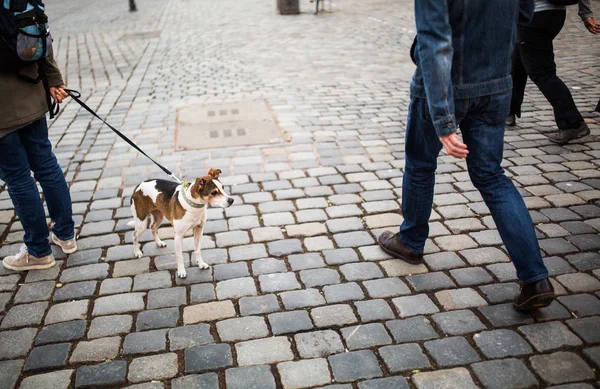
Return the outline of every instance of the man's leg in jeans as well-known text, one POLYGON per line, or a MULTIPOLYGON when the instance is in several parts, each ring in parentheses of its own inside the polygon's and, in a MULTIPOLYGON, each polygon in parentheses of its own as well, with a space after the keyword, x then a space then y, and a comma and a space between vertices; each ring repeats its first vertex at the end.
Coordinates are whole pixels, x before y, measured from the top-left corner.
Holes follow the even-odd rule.
POLYGON ((427 102, 423 99, 412 98, 410 106, 405 141, 405 168, 403 177, 402 198, 402 211, 404 220, 400 228, 400 236, 405 246, 417 253, 422 253, 429 231, 428 223, 431 213, 433 201, 435 180, 435 173, 437 166, 437 158, 442 146, 438 138, 432 123, 425 115, 427 102))
POLYGON ((30 254, 39 258, 46 256, 52 252, 48 239, 49 234, 43 206, 38 190, 31 175, 25 147, 21 142, 18 130, 0 139, 0 178, 7 183, 9 194, 24 229, 24 241, 30 254))
POLYGON ((486 204, 490 210, 495 223, 517 271, 517 276, 524 284, 533 283, 548 277, 548 272, 542 260, 539 247, 530 215, 521 196, 510 179, 506 177, 501 166, 504 143, 504 117, 509 108, 511 96, 510 92, 480 99, 480 106, 466 117, 461 124, 463 139, 469 150, 467 161, 468 171, 474 185, 480 192, 486 204))
POLYGON ((42 188, 50 217, 54 222, 53 231, 56 236, 63 241, 74 238, 74 222, 72 216, 72 205, 69 190, 62 171, 52 150, 51 144, 48 138, 48 129, 45 117, 18 132, 22 143, 25 147, 30 167, 34 174, 35 178, 40 184, 42 188))

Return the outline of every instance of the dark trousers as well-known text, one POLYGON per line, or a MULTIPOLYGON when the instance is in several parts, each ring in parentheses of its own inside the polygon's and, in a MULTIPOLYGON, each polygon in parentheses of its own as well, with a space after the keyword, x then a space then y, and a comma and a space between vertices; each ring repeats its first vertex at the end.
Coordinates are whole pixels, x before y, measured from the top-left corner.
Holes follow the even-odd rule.
POLYGON ((565 129, 577 127, 583 122, 583 118, 577 108, 568 88, 556 73, 556 65, 554 59, 553 40, 560 32, 564 24, 566 16, 566 10, 553 10, 549 11, 536 12, 530 24, 526 26, 519 26, 518 31, 517 44, 513 56, 513 66, 512 70, 513 90, 510 113, 520 117, 526 83, 529 76, 553 107, 555 120, 559 129, 565 129))

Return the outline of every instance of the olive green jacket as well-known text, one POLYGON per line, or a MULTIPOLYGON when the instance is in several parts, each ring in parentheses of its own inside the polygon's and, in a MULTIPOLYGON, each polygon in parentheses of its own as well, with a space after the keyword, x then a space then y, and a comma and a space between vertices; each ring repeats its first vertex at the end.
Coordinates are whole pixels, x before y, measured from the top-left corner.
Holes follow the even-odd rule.
MULTIPOLYGON (((42 83, 34 84, 27 82, 14 73, 4 73, 0 72, 0 138, 1 138, 14 131, 24 127, 41 118, 48 112, 46 97, 46 93, 42 83)), ((47 76, 50 87, 56 87, 64 84, 60 71, 54 59, 52 49, 49 57, 45 58, 40 64, 43 68, 47 76)), ((38 71, 37 64, 32 64, 20 70, 21 74, 35 79, 38 75, 38 71)))

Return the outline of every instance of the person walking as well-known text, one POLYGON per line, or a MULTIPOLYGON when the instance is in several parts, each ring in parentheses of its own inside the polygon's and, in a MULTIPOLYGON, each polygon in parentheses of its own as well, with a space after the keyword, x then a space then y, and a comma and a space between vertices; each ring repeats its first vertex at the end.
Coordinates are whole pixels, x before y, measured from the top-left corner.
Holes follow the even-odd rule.
POLYGON ((48 111, 45 89, 42 82, 32 83, 23 78, 36 79, 40 65, 48 81, 50 95, 59 104, 67 95, 61 75, 50 48, 49 55, 39 61, 22 67, 18 72, 0 71, 0 90, 5 92, 0 98, 0 179, 6 183, 9 194, 24 231, 24 244, 16 255, 5 257, 2 262, 5 268, 17 271, 48 268, 54 266, 55 262, 49 241, 49 230, 42 201, 31 172, 42 188, 49 215, 53 223, 52 232, 52 241, 61 247, 65 253, 74 253, 77 249, 74 231, 70 193, 62 171, 52 150, 52 146, 48 136, 48 128, 45 115, 48 111))
MULTIPOLYGON (((517 42, 513 55, 513 66, 512 70, 513 88, 510 114, 506 120, 507 126, 515 126, 517 117, 521 118, 521 108, 528 76, 536 85, 553 107, 555 119, 559 132, 548 136, 549 140, 559 144, 565 144, 572 140, 588 135, 590 131, 575 103, 569 89, 557 75, 554 54, 553 41, 563 28, 566 17, 566 7, 554 4, 547 0, 535 0, 535 12, 530 24, 519 26, 517 34, 517 42)), ((600 34, 600 24, 595 20, 591 7, 591 0, 579 0, 579 14, 585 26, 592 34, 600 34)))
POLYGON ((387 231, 379 235, 378 242, 382 249, 397 258, 413 264, 422 263, 425 243, 429 233, 428 221, 431 215, 438 155, 443 146, 448 154, 458 158, 466 158, 468 172, 473 183, 480 192, 492 215, 522 284, 521 292, 515 297, 513 305, 518 310, 529 310, 549 305, 554 297, 553 287, 548 278, 548 272, 542 260, 531 217, 522 198, 511 180, 506 177, 501 166, 503 155, 505 120, 509 112, 512 86, 510 56, 515 42, 517 22, 529 20, 533 11, 533 0, 504 1, 415 0, 417 42, 414 54, 417 66, 410 88, 411 95, 405 142, 405 166, 402 190, 402 211, 404 219, 398 234, 387 231), (462 142, 457 133, 459 126, 462 134, 462 142))

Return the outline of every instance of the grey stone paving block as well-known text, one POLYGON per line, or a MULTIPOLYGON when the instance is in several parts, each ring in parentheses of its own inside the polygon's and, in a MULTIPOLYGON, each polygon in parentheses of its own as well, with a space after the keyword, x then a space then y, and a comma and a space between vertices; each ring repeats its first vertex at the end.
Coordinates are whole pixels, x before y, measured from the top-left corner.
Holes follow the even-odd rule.
POLYGON ((366 301, 360 301, 354 302, 362 322, 366 322, 392 319, 395 317, 392 310, 388 304, 385 300, 370 300, 366 301))
POLYGON ((62 273, 60 278, 60 282, 65 283, 81 281, 92 280, 100 280, 108 277, 109 264, 105 263, 100 263, 98 264, 94 264, 65 269, 62 273))
POLYGON ((486 329, 485 325, 481 322, 473 312, 466 310, 457 310, 459 311, 443 312, 432 315, 432 319, 445 334, 452 335, 461 335, 486 329))
POLYGON ((438 290, 443 289, 455 287, 454 282, 445 274, 441 272, 432 272, 434 273, 417 274, 406 277, 406 279, 417 292, 438 290))
POLYGON ((543 352, 561 348, 565 346, 577 346, 582 344, 581 340, 574 334, 563 324, 559 322, 548 322, 544 323, 539 323, 518 327, 518 331, 524 335, 525 337, 538 351, 543 352))
POLYGON ((474 267, 470 268, 449 270, 451 275, 460 286, 468 286, 485 284, 493 282, 493 279, 488 272, 486 272, 483 268, 478 267, 474 267))
POLYGON ((380 262, 381 267, 383 268, 387 276, 392 277, 396 277, 405 276, 413 274, 417 274, 429 272, 427 268, 424 264, 414 265, 398 259, 392 259, 380 262))
POLYGON ((379 261, 384 259, 388 259, 392 258, 391 256, 381 249, 380 245, 372 245, 370 246, 365 246, 359 247, 359 251, 361 255, 365 261, 379 261))
POLYGON ((259 276, 260 287, 263 293, 270 293, 296 289, 300 289, 301 287, 294 273, 276 273, 272 274, 263 275, 259 276))
POLYGON ((121 344, 121 337, 111 337, 109 338, 102 338, 90 341, 83 341, 78 343, 75 348, 70 359, 71 364, 83 362, 98 362, 115 359, 119 353, 119 351, 121 344))
POLYGON ((336 284, 340 282, 340 278, 339 274, 336 270, 332 269, 312 269, 310 270, 304 270, 299 272, 300 278, 306 287, 315 287, 327 285, 336 284))
POLYGON ((229 249, 229 253, 231 261, 240 261, 267 257, 267 253, 264 244, 252 244, 248 245, 233 247, 229 249))
POLYGON ((271 328, 274 335, 293 333, 313 329, 314 327, 307 312, 303 310, 299 311, 294 311, 270 314, 268 317, 271 328))
POLYGON ((399 278, 386 278, 374 280, 364 281, 363 284, 367 291, 370 297, 375 298, 380 298, 393 297, 410 294, 411 292, 404 282, 403 283, 399 278))
POLYGON ((584 253, 579 253, 571 255, 566 256, 567 260, 579 270, 582 271, 591 270, 595 269, 600 268, 600 253, 596 252, 588 252, 584 253))
POLYGON ((439 312, 439 310, 435 304, 431 301, 427 295, 423 294, 418 295, 406 296, 394 298, 392 301, 394 304, 401 317, 406 317, 424 314, 430 314, 439 312))
POLYGON ((568 273, 572 273, 577 271, 570 266, 568 262, 563 259, 559 257, 547 257, 542 259, 548 270, 549 275, 552 276, 568 273))
POLYGON ((85 281, 81 282, 67 284, 58 289, 56 289, 53 296, 53 300, 56 302, 60 302, 68 300, 86 299, 94 296, 98 281, 85 281))
POLYGON ((591 368, 587 365, 581 357, 571 352, 560 351, 552 354, 536 355, 530 358, 531 365, 534 370, 546 383, 553 384, 560 384, 594 379, 594 373, 591 368))
POLYGON ((231 347, 227 344, 210 344, 212 345, 198 346, 185 349, 185 373, 195 373, 220 369, 233 365, 233 360, 231 351, 231 347))
POLYGON ((35 337, 36 337, 37 329, 33 328, 25 328, 17 330, 0 332, 0 358, 5 359, 14 359, 20 357, 25 357, 31 348, 35 337))
POLYGON ((197 303, 206 302, 216 300, 215 287, 211 284, 207 283, 205 284, 192 285, 190 289, 190 301, 192 304, 197 303))
POLYGON ((409 389, 409 385, 404 377, 390 377, 386 378, 381 378, 363 381, 358 384, 358 389, 409 389))
POLYGON ((134 281, 133 290, 135 292, 140 291, 144 291, 154 289, 168 288, 172 286, 172 283, 170 273, 167 271, 161 271, 157 272, 143 274, 139 274, 134 277, 134 281))
POLYGON ((20 376, 21 368, 25 362, 22 360, 9 360, 7 361, 0 361, 0 383, 2 387, 7 389, 11 389, 15 388, 16 383, 20 376))
POLYGON ((503 304, 490 306, 485 306, 478 308, 481 313, 490 323, 494 327, 506 327, 519 324, 529 324, 534 322, 530 315, 514 310, 511 302, 507 304, 503 304))
POLYGON ((375 263, 369 262, 360 262, 358 263, 351 263, 340 266, 340 271, 346 279, 346 280, 351 281, 364 280, 376 278, 380 278, 384 277, 383 273, 379 267, 375 263))
POLYGON ((286 268, 285 262, 283 260, 279 260, 272 258, 266 258, 262 259, 259 259, 252 262, 252 272, 254 276, 266 274, 285 272, 286 268))
POLYGON ((284 388, 310 388, 330 383, 331 381, 331 377, 326 359, 319 358, 319 359, 302 360, 294 362, 287 362, 279 363, 277 367, 282 384, 284 388), (310 375, 306 373, 310 371, 310 375))
POLYGON ((152 329, 171 327, 175 327, 179 319, 179 308, 164 308, 153 310, 143 311, 138 314, 136 322, 136 331, 142 331, 152 329))
POLYGON ((288 257, 288 261, 292 270, 297 271, 299 270, 310 269, 325 267, 325 263, 321 257, 318 253, 310 253, 306 254, 291 255, 288 257))
MULTIPOLYGON (((35 345, 41 345, 49 343, 64 342, 82 339, 85 336, 87 321, 83 320, 75 320, 67 322, 54 324, 45 327, 40 330, 36 338, 35 345)), ((30 328, 25 330, 31 330, 30 328)), ((1 336, 4 333, 0 333, 1 336)))
POLYGON ((140 354, 162 351, 166 350, 166 339, 167 329, 161 329, 157 330, 140 332, 133 332, 128 334, 125 338, 123 344, 123 355, 140 354))
POLYGON ((417 316, 402 320, 392 320, 385 323, 397 343, 413 342, 438 338, 439 336, 430 323, 429 319, 422 316, 417 316))
POLYGON ((171 378, 177 374, 178 368, 178 364, 177 355, 174 353, 170 353, 166 354, 162 354, 137 358, 132 361, 129 368, 128 378, 129 382, 135 383, 152 380, 161 380, 171 378))
POLYGON ((75 301, 58 304, 52 306, 49 310, 46 316, 45 321, 45 325, 50 324, 67 321, 79 319, 86 319, 88 310, 89 300, 78 300, 80 301, 75 301))
POLYGON ((379 349, 379 353, 387 366, 391 373, 395 373, 417 369, 429 368, 430 363, 426 355, 422 351, 418 344, 404 344, 400 345, 386 346, 379 349))
POLYGON ((268 313, 275 312, 280 310, 279 304, 275 295, 271 294, 267 295, 253 297, 244 297, 239 300, 240 313, 242 316, 255 315, 260 315, 268 313))
POLYGON ((342 326, 356 323, 357 319, 349 305, 341 304, 331 305, 312 309, 311 315, 316 326, 320 328, 335 326, 342 326))
POLYGON ((19 289, 14 298, 13 303, 18 304, 27 303, 45 300, 49 300, 51 296, 55 286, 55 281, 41 281, 43 282, 29 283, 23 284, 19 289))
POLYGON ((592 276, 586 273, 575 273, 573 274, 564 274, 557 277, 556 276, 556 280, 562 284, 565 288, 571 292, 575 293, 588 292, 593 292, 600 289, 600 281, 592 276))
POLYGON ((36 347, 30 353, 25 363, 23 370, 25 372, 36 370, 55 368, 58 368, 66 365, 68 357, 71 347, 71 343, 58 343, 60 344, 55 344, 36 347))
POLYGON ((240 245, 244 245, 250 243, 249 236, 246 231, 232 231, 228 232, 219 233, 215 235, 217 247, 227 247, 240 245))
POLYGON ((262 242, 276 240, 280 240, 284 238, 280 227, 263 227, 259 228, 251 229, 252 236, 254 242, 262 242))
POLYGON ((225 378, 227 389, 276 389, 275 380, 272 374, 269 366, 248 366, 250 367, 233 368, 225 370, 225 378))
POLYGON ((435 296, 440 303, 444 308, 446 310, 460 309, 476 307, 487 305, 487 303, 473 288, 465 288, 461 289, 440 291, 435 293, 435 296))
POLYGON ((483 286, 479 287, 479 289, 485 296, 490 303, 494 304, 508 301, 512 301, 516 295, 520 292, 520 286, 516 283, 503 283, 499 284, 495 284, 483 286))
POLYGON ((237 343, 235 346, 237 353, 237 361, 240 366, 244 366, 264 364, 270 364, 294 359, 289 340, 285 337, 279 337, 253 340, 237 343))
POLYGON ((600 248, 600 243, 597 234, 584 234, 580 235, 568 236, 567 239, 581 251, 598 251, 600 248))
POLYGON ((351 382, 360 379, 365 379, 379 377, 383 375, 378 362, 374 354, 370 351, 366 350, 357 351, 334 355, 328 358, 335 380, 339 382, 351 382))
POLYGON ((322 331, 317 331, 298 334, 294 335, 296 346, 301 357, 305 358, 326 357, 332 354, 336 354, 344 351, 344 347, 338 334, 332 330, 326 330, 322 331))
POLYGON ((464 338, 460 337, 451 337, 437 340, 432 340, 424 343, 424 347, 434 360, 439 367, 448 367, 472 363, 480 361, 480 357, 464 338))
POLYGON ((184 307, 183 318, 184 324, 193 324, 204 321, 206 322, 228 318, 236 316, 235 309, 232 302, 228 300, 229 301, 212 302, 184 307))
POLYGON ((418 373, 413 376, 413 382, 418 389, 449 389, 453 388, 470 389, 476 389, 478 387, 473 381, 467 369, 460 367, 462 368, 458 368, 443 370, 439 370, 432 372, 418 373))
POLYGON ((148 292, 148 309, 152 309, 172 307, 176 307, 186 304, 186 291, 184 287, 177 287, 173 288, 152 290, 148 292))
POLYGON ((133 321, 132 317, 129 315, 116 315, 112 316, 105 316, 96 318, 92 321, 87 335, 89 339, 92 339, 128 333, 131 329, 133 321))
POLYGON ((515 331, 500 329, 499 330, 487 331, 474 335, 473 338, 477 346, 487 358, 504 358, 514 356, 519 356, 533 353, 531 346, 520 336, 515 331))
POLYGON ((572 317, 570 312, 566 309, 559 303, 555 299, 549 306, 532 311, 530 314, 539 322, 561 319, 566 319, 572 317))
POLYGON ((301 242, 297 239, 284 239, 286 240, 273 241, 268 243, 268 250, 270 255, 275 257, 279 257, 297 253, 302 253, 303 251, 301 242))
POLYGON ((353 262, 358 262, 358 257, 356 253, 353 249, 349 248, 343 248, 339 249, 329 250, 324 250, 323 254, 325 257, 325 261, 330 265, 334 265, 353 262))
POLYGON ((508 261, 507 255, 499 249, 492 247, 486 247, 484 248, 473 249, 467 250, 463 250, 459 253, 468 261, 468 263, 474 266, 485 264, 500 262, 504 262, 508 261))
POLYGON ((239 298, 239 297, 256 295, 257 293, 256 287, 253 278, 249 277, 240 278, 218 282, 216 288, 216 293, 219 300, 223 300, 233 298, 239 298))
POLYGON ((221 341, 226 342, 230 342, 253 339, 265 337, 269 334, 265 321, 262 317, 248 316, 249 317, 238 318, 234 318, 218 322, 217 322, 216 327, 221 341))
POLYGON ((584 317, 598 315, 600 314, 600 300, 596 297, 592 295, 588 294, 581 294, 577 295, 561 296, 556 299, 567 308, 570 312, 574 313, 576 317, 584 317))
POLYGON ((349 231, 362 230, 364 227, 362 222, 360 218, 356 217, 348 217, 350 218, 345 218, 331 219, 326 222, 327 229, 332 233, 346 232, 349 231))
POLYGON ((280 295, 285 308, 291 310, 301 308, 312 307, 326 304, 325 303, 325 299, 321 295, 318 290, 314 289, 303 289, 305 290, 283 292, 280 295))
POLYGON ((498 389, 515 388, 515 389, 536 387, 539 383, 532 373, 530 372, 522 361, 513 358, 501 360, 480 362, 472 365, 472 369, 479 380, 486 388, 493 389, 498 389))
POLYGON ((587 343, 600 343, 600 317, 592 317, 588 318, 585 318, 568 320, 567 323, 575 333, 587 343))
POLYGON ((383 325, 379 323, 374 323, 370 324, 364 324, 340 329, 348 348, 352 350, 367 348, 371 348, 377 346, 387 345, 392 343, 392 339, 388 334, 383 325))
MULTIPOLYGON (((63 261, 57 261, 55 266, 51 268, 42 270, 30 270, 27 274, 25 278, 26 283, 43 281, 48 280, 54 280, 58 277, 63 261)), ((53 246, 53 254, 55 259, 64 258, 64 254, 57 246, 53 246)))
POLYGON ((132 279, 128 277, 122 278, 111 278, 103 280, 100 287, 100 295, 118 294, 123 293, 127 293, 131 291, 133 283, 132 279))
POLYGON ((95 300, 93 314, 94 316, 116 314, 144 310, 144 299, 145 293, 127 293, 125 294, 121 294, 103 297, 101 297, 95 300))
POLYGON ((600 346, 595 346, 597 347, 588 348, 583 350, 584 355, 593 362, 591 363, 597 367, 600 367, 600 346))
POLYGON ((177 327, 169 330, 168 334, 170 351, 174 351, 191 347, 204 345, 214 343, 214 339, 210 332, 210 325, 204 324, 198 324, 196 325, 189 325, 181 327, 177 327))
POLYGON ((75 388, 86 387, 96 387, 110 385, 117 385, 126 383, 127 367, 127 362, 119 360, 120 361, 113 361, 91 366, 83 366, 77 369, 75 384, 75 388))
POLYGON ((369 233, 365 231, 355 231, 353 232, 339 233, 334 235, 333 237, 337 245, 341 248, 357 247, 374 244, 375 242, 369 233))
POLYGON ((21 384, 19 389, 37 389, 46 388, 61 389, 65 389, 69 388, 71 381, 71 377, 73 373, 73 370, 62 370, 58 371, 30 376, 24 379, 21 384))
POLYGON ((323 288, 323 292, 328 303, 334 303, 346 301, 361 300, 365 297, 363 292, 359 285, 354 282, 346 283, 326 286, 323 288))
POLYGON ((8 328, 21 327, 35 325, 39 325, 48 305, 48 302, 39 302, 27 304, 12 306, 2 321, 1 328, 8 328))

